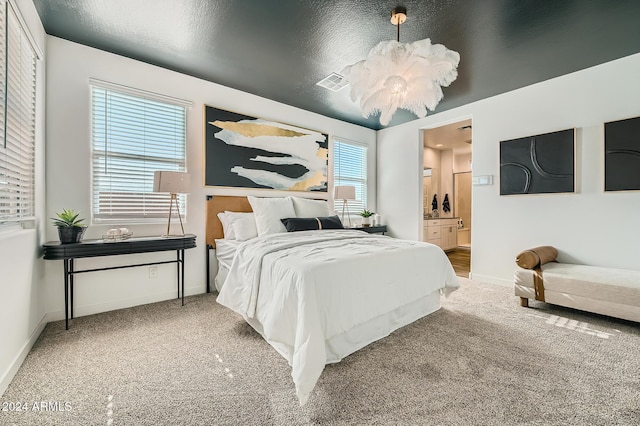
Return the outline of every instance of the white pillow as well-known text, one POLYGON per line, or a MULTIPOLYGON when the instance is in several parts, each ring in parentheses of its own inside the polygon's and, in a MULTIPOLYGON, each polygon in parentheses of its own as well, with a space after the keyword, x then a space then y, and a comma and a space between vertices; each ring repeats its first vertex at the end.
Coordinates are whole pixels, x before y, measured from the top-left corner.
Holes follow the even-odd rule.
POLYGON ((285 227, 280 220, 283 218, 292 218, 296 217, 295 211, 292 202, 290 198, 261 198, 248 196, 248 200, 255 215, 255 219, 258 235, 262 235, 287 232, 285 227))
POLYGON ((220 212, 216 215, 220 220, 222 224, 224 237, 226 239, 232 240, 236 238, 233 227, 230 223, 229 218, 227 214, 227 212, 220 212))
POLYGON ((256 225, 255 217, 254 213, 236 212, 228 212, 227 210, 226 215, 228 220, 233 230, 236 240, 241 241, 245 241, 258 236, 256 225))
POLYGON ((323 200, 313 200, 299 197, 295 197, 287 197, 292 199, 295 212, 298 218, 326 217, 330 216, 330 214, 328 206, 328 202, 323 200))

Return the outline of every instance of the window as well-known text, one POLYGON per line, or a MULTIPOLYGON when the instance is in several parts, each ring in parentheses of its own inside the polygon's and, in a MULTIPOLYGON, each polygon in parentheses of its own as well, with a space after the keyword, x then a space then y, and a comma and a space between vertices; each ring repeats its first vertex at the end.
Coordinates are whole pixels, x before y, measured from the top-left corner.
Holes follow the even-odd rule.
POLYGON ((367 208, 367 147, 363 145, 353 142, 339 141, 334 139, 333 149, 334 157, 334 186, 350 185, 356 187, 356 200, 348 201, 347 207, 350 214, 357 214, 367 208))
POLYGON ((36 65, 37 56, 28 35, 22 25, 17 11, 10 2, 0 0, 0 159, 0 223, 31 220, 35 217, 35 119, 36 65))
MULTIPOLYGON (((186 171, 186 108, 189 102, 102 82, 91 81, 92 121, 92 219, 94 223, 115 222, 121 223, 158 221, 168 217, 170 201, 169 194, 153 192, 154 171, 186 171)), ((186 195, 179 195, 180 212, 184 217, 186 213, 186 195)))

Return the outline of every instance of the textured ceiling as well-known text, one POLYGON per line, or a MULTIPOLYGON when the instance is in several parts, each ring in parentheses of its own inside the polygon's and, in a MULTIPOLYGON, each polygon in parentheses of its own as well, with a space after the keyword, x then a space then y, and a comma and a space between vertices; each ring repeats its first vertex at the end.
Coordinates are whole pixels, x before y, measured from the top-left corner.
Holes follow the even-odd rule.
MULTIPOLYGON (((444 99, 437 108, 438 112, 635 53, 640 52, 640 0, 413 0, 400 2, 379 0, 278 0, 33 0, 48 34, 180 72, 331 117, 375 129, 381 128, 377 117, 362 118, 357 105, 350 100, 348 87, 335 93, 315 85, 324 77, 364 58, 379 41, 396 38, 395 28, 389 21, 390 12, 397 4, 408 8, 408 20, 401 28, 401 42, 409 42, 427 38, 461 54, 458 79, 444 90, 444 99)), ((399 109, 389 126, 416 119, 413 114, 399 109)))

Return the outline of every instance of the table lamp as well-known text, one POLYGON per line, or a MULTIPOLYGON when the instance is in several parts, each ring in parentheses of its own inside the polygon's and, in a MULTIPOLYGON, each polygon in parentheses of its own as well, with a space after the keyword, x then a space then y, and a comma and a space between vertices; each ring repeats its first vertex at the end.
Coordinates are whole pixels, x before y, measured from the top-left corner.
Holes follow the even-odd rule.
MULTIPOLYGON (((348 200, 356 200, 355 193, 355 186, 335 186, 334 191, 334 200, 343 200, 343 205, 341 221, 344 225, 344 218, 345 212, 347 205, 348 200)), ((352 227, 350 216, 348 214, 349 222, 349 227, 352 227)))
POLYGON ((170 206, 167 227, 166 237, 170 237, 170 227, 173 204, 175 203, 180 222, 182 232, 181 236, 185 235, 181 216, 179 208, 177 194, 189 192, 190 184, 190 177, 189 173, 168 171, 154 171, 154 192, 166 192, 170 193, 170 206))

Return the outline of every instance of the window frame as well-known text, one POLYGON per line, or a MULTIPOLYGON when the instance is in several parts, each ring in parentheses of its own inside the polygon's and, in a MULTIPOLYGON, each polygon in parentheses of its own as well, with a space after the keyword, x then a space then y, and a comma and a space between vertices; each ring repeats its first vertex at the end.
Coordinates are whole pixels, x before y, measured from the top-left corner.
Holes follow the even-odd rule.
MULTIPOLYGON (((96 225, 105 224, 139 224, 162 223, 166 221, 169 213, 170 197, 168 193, 153 193, 153 172, 157 170, 187 172, 187 113, 193 102, 152 92, 90 78, 89 83, 90 96, 91 144, 91 223, 96 225), (158 141, 172 132, 165 127, 155 136, 147 136, 145 127, 144 135, 131 135, 136 129, 132 127, 136 120, 135 113, 142 116, 139 123, 147 123, 146 109, 157 112, 162 109, 180 111, 180 120, 170 122, 171 126, 178 126, 180 131, 175 133, 170 144, 158 141), (110 108, 118 109, 113 105, 131 106, 132 114, 123 113, 111 115, 106 111, 110 108), (141 189, 132 191, 122 188, 122 180, 128 177, 141 189), (174 158, 148 154, 146 150, 157 153, 165 148, 173 149, 174 158), (109 126, 119 130, 129 130, 116 141, 116 136, 109 140, 109 126), (100 174, 99 169, 112 162, 119 171, 112 173, 100 174), (101 207, 99 203, 101 191, 107 193, 104 199, 107 203, 111 202, 112 207, 101 207), (105 105, 96 103, 97 90, 103 92, 105 105), (104 107, 104 117, 97 118, 97 106, 104 107), (129 153, 123 149, 139 147, 141 153, 129 153), (117 213, 121 205, 133 209, 126 213, 117 213), (120 98, 115 104, 106 105, 109 97, 120 98), (112 146, 101 150, 95 148, 101 143, 112 146), (132 120, 125 123, 117 122, 118 118, 122 120, 132 120), (143 167, 130 165, 137 162, 143 167), (144 173, 137 173, 140 169, 144 173)), ((187 212, 186 194, 178 194, 181 218, 186 222, 187 212)), ((177 218, 177 213, 174 208, 173 216, 177 218)))
POLYGON ((16 4, 10 0, 0 0, 2 19, 1 43, 0 85, 2 85, 0 96, 1 107, 0 152, 0 167, 4 172, 4 180, 0 192, 3 196, 4 205, 0 204, 0 227, 6 228, 32 226, 36 217, 36 140, 38 89, 38 76, 39 62, 42 56, 16 4))
MULTIPOLYGON (((356 216, 365 209, 368 209, 368 187, 369 181, 368 170, 369 166, 368 161, 368 151, 370 148, 366 143, 355 141, 340 137, 333 137, 333 152, 332 156, 333 162, 333 186, 351 185, 356 187, 356 200, 348 200, 346 212, 351 216, 356 216), (359 169, 360 177, 343 177, 341 163, 338 157, 342 149, 339 145, 344 145, 361 150, 358 154, 360 158, 360 163, 364 166, 359 169)), ((336 200, 334 200, 334 209, 341 211, 342 206, 336 205, 336 200)))

